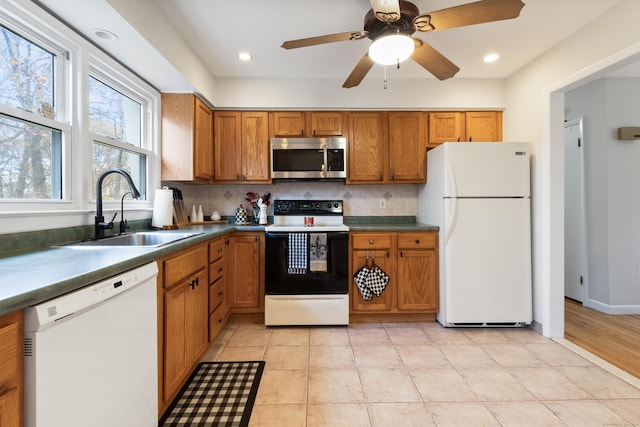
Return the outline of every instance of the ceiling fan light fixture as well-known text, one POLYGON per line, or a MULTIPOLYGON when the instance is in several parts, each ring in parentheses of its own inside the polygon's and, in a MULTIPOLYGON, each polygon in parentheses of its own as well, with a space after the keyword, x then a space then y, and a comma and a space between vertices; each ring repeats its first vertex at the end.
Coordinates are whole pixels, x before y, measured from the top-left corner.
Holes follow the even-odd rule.
POLYGON ((414 50, 415 44, 412 38, 406 35, 398 34, 391 35, 380 37, 373 41, 369 48, 369 57, 376 63, 384 65, 392 65, 402 62, 410 57, 414 50))

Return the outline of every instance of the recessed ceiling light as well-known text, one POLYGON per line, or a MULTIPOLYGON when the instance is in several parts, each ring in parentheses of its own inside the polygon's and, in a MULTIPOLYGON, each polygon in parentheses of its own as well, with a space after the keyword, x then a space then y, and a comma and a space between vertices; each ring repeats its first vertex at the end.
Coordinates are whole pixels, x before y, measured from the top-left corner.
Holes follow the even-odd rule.
POLYGON ((94 29, 93 32, 96 37, 106 40, 117 40, 118 36, 114 33, 107 30, 101 29, 94 29))
POLYGON ((490 53, 492 54, 489 54, 484 57, 484 61, 485 63, 489 63, 497 61, 499 59, 499 55, 495 53, 490 53))
POLYGON ((252 55, 250 53, 246 52, 239 52, 237 56, 240 60, 244 61, 248 61, 252 59, 252 55))

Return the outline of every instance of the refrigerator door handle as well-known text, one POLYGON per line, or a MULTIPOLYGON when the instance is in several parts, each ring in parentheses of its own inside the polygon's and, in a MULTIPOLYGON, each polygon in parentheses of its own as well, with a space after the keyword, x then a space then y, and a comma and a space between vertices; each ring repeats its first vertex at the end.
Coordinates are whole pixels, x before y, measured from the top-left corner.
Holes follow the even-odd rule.
POLYGON ((445 198, 444 201, 450 204, 449 214, 445 220, 445 227, 446 233, 444 237, 444 242, 446 246, 453 232, 455 226, 457 214, 457 205, 458 203, 457 198, 445 198))
POLYGON ((454 172, 453 171, 452 165, 445 150, 443 154, 445 166, 444 166, 448 179, 451 193, 447 197, 457 198, 457 185, 454 172))

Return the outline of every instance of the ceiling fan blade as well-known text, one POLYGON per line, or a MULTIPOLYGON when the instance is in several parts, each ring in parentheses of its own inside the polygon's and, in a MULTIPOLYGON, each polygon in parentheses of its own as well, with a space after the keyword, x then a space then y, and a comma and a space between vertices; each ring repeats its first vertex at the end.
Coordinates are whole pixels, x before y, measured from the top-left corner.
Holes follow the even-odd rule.
POLYGON ((445 80, 454 76, 460 69, 442 54, 426 43, 420 40, 414 38, 416 47, 411 57, 414 61, 431 73, 440 80, 445 80))
POLYGON ((286 49, 290 49, 310 46, 328 43, 330 43, 351 40, 358 40, 367 37, 368 32, 359 30, 359 31, 348 32, 326 35, 307 38, 287 41, 286 41, 280 46, 286 49))
POLYGON ((519 16, 521 9, 526 5, 520 0, 482 0, 476 2, 453 7, 419 15, 414 18, 413 23, 416 30, 425 32, 432 31, 438 31, 447 29, 515 18, 519 16))
POLYGON ((400 11, 399 0, 371 0, 371 5, 375 15, 377 19, 383 22, 394 22, 399 20, 401 16, 400 11))
POLYGON ((359 85, 374 64, 374 61, 369 57, 367 52, 359 61, 354 68, 351 73, 345 81, 342 86, 344 88, 350 88, 359 85))

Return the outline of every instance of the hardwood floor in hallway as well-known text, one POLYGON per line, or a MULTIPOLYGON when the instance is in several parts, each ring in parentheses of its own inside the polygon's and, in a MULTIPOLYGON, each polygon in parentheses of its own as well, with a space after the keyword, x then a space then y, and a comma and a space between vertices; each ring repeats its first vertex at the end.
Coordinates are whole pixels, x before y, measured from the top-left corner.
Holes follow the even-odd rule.
POLYGON ((587 350, 614 365, 635 376, 640 378, 640 315, 610 315, 588 308, 573 300, 565 299, 565 339, 587 350))

